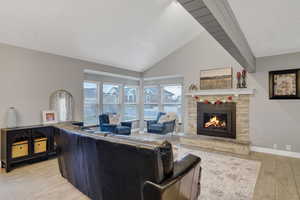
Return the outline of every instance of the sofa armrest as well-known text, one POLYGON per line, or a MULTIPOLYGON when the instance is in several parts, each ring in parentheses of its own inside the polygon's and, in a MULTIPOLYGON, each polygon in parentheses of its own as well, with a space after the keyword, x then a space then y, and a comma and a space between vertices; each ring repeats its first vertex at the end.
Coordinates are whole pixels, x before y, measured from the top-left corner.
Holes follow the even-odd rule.
POLYGON ((188 154, 180 160, 175 162, 174 165, 173 175, 167 179, 162 182, 162 184, 166 184, 171 181, 183 176, 189 172, 191 170, 196 167, 196 165, 200 164, 201 160, 200 158, 191 154, 188 154))
POLYGON ((145 120, 147 124, 147 132, 150 132, 150 125, 158 123, 157 122, 157 120, 145 120))
POLYGON ((121 126, 125 126, 131 128, 132 128, 132 122, 121 122, 121 126))
POLYGON ((165 200, 174 199, 183 200, 187 199, 192 200, 196 200, 200 193, 200 183, 201 169, 200 164, 201 160, 199 157, 189 154, 179 161, 174 162, 174 170, 173 175, 165 180, 161 184, 154 183, 150 181, 145 182, 143 190, 143 194, 144 200, 154 200, 152 199, 161 200, 165 200))
POLYGON ((175 128, 175 120, 166 122, 163 123, 164 131, 166 133, 174 132, 175 128))
POLYGON ((147 124, 147 126, 151 125, 152 124, 156 124, 158 122, 155 120, 145 120, 147 124))

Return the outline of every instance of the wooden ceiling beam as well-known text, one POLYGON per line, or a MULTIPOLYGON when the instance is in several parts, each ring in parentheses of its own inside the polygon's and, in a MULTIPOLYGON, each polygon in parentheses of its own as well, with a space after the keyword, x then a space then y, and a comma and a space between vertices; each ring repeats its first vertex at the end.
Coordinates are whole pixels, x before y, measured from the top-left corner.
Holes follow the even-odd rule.
POLYGON ((256 72, 256 59, 252 52, 250 47, 243 33, 227 0, 177 0, 199 23, 221 44, 237 61, 237 62, 249 72, 256 72))

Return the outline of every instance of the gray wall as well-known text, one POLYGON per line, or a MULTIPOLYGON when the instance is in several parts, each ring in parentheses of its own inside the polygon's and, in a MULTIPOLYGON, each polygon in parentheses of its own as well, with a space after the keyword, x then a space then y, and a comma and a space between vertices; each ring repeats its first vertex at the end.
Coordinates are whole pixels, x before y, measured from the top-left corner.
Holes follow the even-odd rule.
MULTIPOLYGON (((257 89, 256 93, 251 100, 250 107, 250 134, 252 145, 261 147, 272 148, 274 144, 278 144, 278 149, 285 150, 285 145, 292 145, 292 151, 300 152, 300 100, 268 100, 268 71, 273 70, 296 68, 300 68, 300 53, 296 54, 284 55, 269 57, 257 58, 257 73, 249 75, 249 87, 257 89)), ((199 73, 201 69, 205 69, 231 66, 234 70, 235 75, 237 70, 242 70, 241 66, 206 32, 205 32, 190 43, 175 52, 144 73, 145 77, 176 75, 184 75, 184 83, 186 90, 191 83, 199 83, 199 73)), ((187 118, 185 113, 185 119, 187 118)))
POLYGON ((83 98, 82 84, 84 80, 84 69, 88 69, 131 76, 140 77, 140 73, 107 66, 65 57, 30 50, 11 46, 10 45, 0 44, 0 89, 1 93, 0 104, 0 127, 5 127, 6 123, 6 115, 7 109, 11 106, 17 107, 18 115, 18 125, 32 125, 41 123, 41 111, 49 109, 49 97, 52 92, 58 89, 65 89, 73 94, 75 101, 75 120, 82 120, 83 98))

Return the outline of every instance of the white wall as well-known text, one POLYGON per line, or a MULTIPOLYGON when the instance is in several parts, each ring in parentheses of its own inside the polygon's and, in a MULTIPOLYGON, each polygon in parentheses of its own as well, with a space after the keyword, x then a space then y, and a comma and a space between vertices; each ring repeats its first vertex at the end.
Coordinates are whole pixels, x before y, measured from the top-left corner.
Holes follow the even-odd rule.
MULTIPOLYGON (((263 147, 272 148, 274 144, 278 144, 278 149, 285 150, 285 145, 292 145, 292 151, 300 152, 300 100, 269 100, 268 95, 268 71, 273 70, 295 68, 300 68, 300 53, 294 54, 269 57, 259 58, 257 61, 257 72, 254 74, 249 74, 249 87, 257 89, 257 93, 252 97, 250 105, 250 137, 253 145, 263 147)), ((235 76, 236 71, 243 69, 207 32, 205 32, 190 43, 175 52, 144 73, 145 77, 176 75, 183 75, 186 91, 191 83, 199 83, 200 70, 204 69, 233 66, 235 76)), ((185 113, 185 125, 187 117, 185 113)))
POLYGON ((82 84, 84 80, 84 69, 89 69, 132 76, 140 77, 140 73, 120 69, 108 66, 87 62, 65 57, 53 55, 7 45, 3 44, 0 44, 0 90, 1 94, 0 101, 0 127, 6 127, 6 115, 7 109, 11 106, 17 107, 18 115, 18 125, 32 125, 41 123, 41 111, 49 109, 49 97, 51 93, 58 89, 66 89, 74 96, 75 102, 75 120, 82 120, 83 99, 82 84))

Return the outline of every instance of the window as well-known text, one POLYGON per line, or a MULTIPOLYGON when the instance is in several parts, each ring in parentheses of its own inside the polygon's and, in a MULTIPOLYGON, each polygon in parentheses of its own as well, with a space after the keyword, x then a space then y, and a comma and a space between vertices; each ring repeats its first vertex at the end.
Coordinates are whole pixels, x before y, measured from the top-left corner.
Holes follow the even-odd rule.
POLYGON ((159 109, 158 105, 152 105, 146 104, 148 105, 144 105, 144 117, 146 120, 149 119, 147 120, 152 119, 156 119, 159 111, 159 109))
POLYGON ((99 104, 99 87, 98 83, 94 82, 84 82, 84 121, 85 125, 94 125, 98 124, 99 104))
POLYGON ((162 91, 163 107, 163 111, 166 112, 173 112, 177 113, 178 117, 179 117, 179 121, 181 121, 182 111, 182 86, 180 85, 167 85, 162 87, 162 91))
POLYGON ((159 91, 158 87, 148 87, 144 88, 144 100, 145 104, 158 104, 159 102, 159 91))
POLYGON ((115 84, 103 84, 103 113, 120 113, 120 86, 115 84))
POLYGON ((138 101, 138 87, 136 86, 125 86, 124 89, 124 118, 122 118, 126 121, 131 120, 137 120, 138 118, 138 105, 137 107, 138 101))
POLYGON ((159 97, 159 88, 155 86, 144 87, 144 118, 147 119, 156 119, 157 115, 159 111, 159 102, 160 104, 159 97))
POLYGON ((174 85, 170 85, 154 86, 146 86, 144 89, 144 116, 145 120, 156 119, 158 112, 174 112, 178 115, 179 121, 181 121, 182 115, 182 85, 178 84, 174 85))

